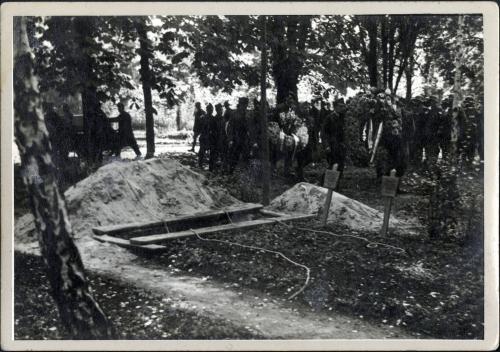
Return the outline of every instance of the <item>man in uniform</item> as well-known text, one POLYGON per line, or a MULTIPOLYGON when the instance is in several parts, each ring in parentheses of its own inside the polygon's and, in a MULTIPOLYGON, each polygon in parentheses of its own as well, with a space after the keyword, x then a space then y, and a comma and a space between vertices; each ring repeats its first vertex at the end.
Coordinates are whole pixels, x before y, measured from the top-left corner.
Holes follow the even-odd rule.
POLYGON ((311 101, 309 112, 309 119, 307 124, 309 135, 309 151, 311 160, 315 161, 317 158, 319 142, 319 135, 321 130, 320 107, 321 103, 319 97, 311 101))
POLYGON ((210 102, 206 107, 206 113, 199 116, 198 124, 198 128, 200 147, 198 153, 198 166, 202 169, 206 154, 210 148, 210 122, 213 118, 213 106, 210 102))
POLYGON ((194 116, 193 135, 193 142, 191 151, 193 152, 195 151, 196 141, 200 134, 201 128, 201 121, 200 123, 201 117, 205 115, 205 111, 201 108, 201 103, 196 101, 195 106, 194 116))
POLYGON ((437 163, 441 142, 440 138, 444 120, 442 116, 442 112, 438 105, 437 98, 433 96, 431 96, 426 99, 425 105, 424 120, 425 120, 423 141, 425 150, 427 166, 431 167, 437 163))
MULTIPOLYGON (((346 107, 343 98, 334 101, 334 108, 324 119, 321 131, 321 138, 326 150, 328 163, 330 169, 334 164, 338 164, 338 170, 340 173, 339 182, 344 169, 346 156, 345 133, 345 121, 346 107)), ((338 191, 340 181, 337 185, 337 189, 338 191)))
POLYGON ((395 168, 397 177, 402 177, 406 169, 402 139, 402 112, 392 100, 390 94, 383 94, 386 98, 379 97, 384 100, 379 100, 378 108, 376 112, 378 120, 383 122, 383 128, 379 146, 383 148, 377 160, 376 170, 377 172, 377 178, 379 178, 383 175, 389 175, 391 170, 395 168))
POLYGON ((120 102, 117 105, 119 113, 118 118, 119 131, 118 129, 119 140, 116 152, 116 156, 120 156, 122 147, 130 146, 134 151, 137 157, 139 157, 142 155, 137 144, 137 142, 133 133, 131 117, 129 113, 125 111, 124 104, 120 102))
POLYGON ((247 116, 248 98, 244 97, 240 97, 238 103, 237 108, 230 118, 228 127, 229 131, 228 135, 229 137, 229 172, 233 173, 240 159, 245 153, 245 145, 247 142, 248 137, 247 122, 247 116))
POLYGON ((230 140, 229 133, 229 128, 231 117, 234 111, 230 107, 229 101, 224 101, 224 108, 223 121, 221 125, 222 130, 221 133, 221 158, 223 170, 227 171, 229 168, 229 144, 230 140))
MULTIPOLYGON (((208 116, 209 120, 209 147, 210 151, 209 166, 209 171, 214 171, 217 165, 217 163, 223 149, 223 143, 222 145, 223 137, 224 122, 223 119, 223 109, 221 104, 216 104, 215 107, 216 115, 212 116, 213 117, 208 116)), ((207 110, 208 113, 208 107, 207 110)))
POLYGON ((410 148, 410 159, 413 165, 418 166, 422 166, 423 151, 425 144, 425 130, 427 111, 428 107, 427 107, 425 102, 426 100, 424 96, 418 96, 413 99, 413 117, 415 129, 414 131, 412 148, 410 148))
POLYGON ((248 140, 247 149, 250 157, 254 158, 258 157, 259 146, 261 142, 261 137, 260 114, 260 103, 256 97, 253 101, 253 109, 248 115, 247 121, 248 135, 248 140))

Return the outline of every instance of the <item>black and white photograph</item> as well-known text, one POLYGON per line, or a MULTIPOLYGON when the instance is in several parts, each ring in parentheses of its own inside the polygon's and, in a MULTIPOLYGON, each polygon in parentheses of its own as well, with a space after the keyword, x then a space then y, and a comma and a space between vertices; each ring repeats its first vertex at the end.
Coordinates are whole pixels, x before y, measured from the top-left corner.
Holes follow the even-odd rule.
MULTIPOLYGON (((9 87, 2 78, 2 94, 10 90, 10 100, 2 99, 2 248, 8 264, 10 316, 2 320, 2 346, 37 349, 37 344, 50 341, 115 340, 132 343, 149 340, 138 349, 171 349, 170 341, 198 342, 196 349, 207 349, 210 341, 248 341, 247 349, 273 349, 250 342, 301 340, 306 350, 308 341, 413 341, 415 348, 426 341, 485 342, 481 348, 496 349, 499 330, 486 332, 487 320, 498 330, 498 214, 488 208, 498 209, 498 51, 493 54, 494 70, 485 70, 485 10, 394 13, 389 2, 383 12, 318 10, 315 16, 303 2, 304 13, 258 10, 242 14, 225 4, 218 13, 189 12, 196 4, 177 4, 185 13, 155 12, 154 3, 135 3, 138 8, 151 6, 150 15, 120 13, 120 3, 113 3, 101 15, 82 12, 10 14, 11 56, 1 60, 10 60, 9 87)), ((242 349, 242 345, 221 344, 219 348, 242 349)), ((2 271, 2 297, 7 292, 2 271)), ((338 349, 334 342, 322 349, 338 349)))

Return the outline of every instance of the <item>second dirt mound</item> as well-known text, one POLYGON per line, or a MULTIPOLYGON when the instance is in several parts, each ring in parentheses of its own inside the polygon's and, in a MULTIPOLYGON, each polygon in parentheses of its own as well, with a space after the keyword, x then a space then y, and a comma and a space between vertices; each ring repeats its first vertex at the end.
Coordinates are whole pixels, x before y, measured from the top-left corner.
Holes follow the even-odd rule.
MULTIPOLYGON (((328 221, 343 224, 355 230, 379 231, 383 218, 383 213, 362 203, 335 192, 333 192, 328 221)), ((303 182, 297 184, 273 200, 269 206, 269 208, 279 211, 309 214, 322 214, 327 192, 327 189, 308 183, 303 182)), ((400 228, 406 228, 415 226, 415 224, 410 225, 391 216, 390 225, 400 228)))

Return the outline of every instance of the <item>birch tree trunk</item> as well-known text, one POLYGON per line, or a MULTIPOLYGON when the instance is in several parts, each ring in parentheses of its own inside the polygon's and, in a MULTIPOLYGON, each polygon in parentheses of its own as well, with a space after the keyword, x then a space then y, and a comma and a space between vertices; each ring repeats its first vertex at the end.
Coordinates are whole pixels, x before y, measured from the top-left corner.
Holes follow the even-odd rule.
POLYGON ((107 339, 113 336, 112 328, 103 312, 91 294, 79 252, 72 239, 72 231, 66 209, 64 197, 60 192, 56 180, 56 171, 51 158, 51 148, 41 110, 37 79, 34 75, 34 62, 26 33, 26 17, 14 17, 14 102, 15 136, 22 163, 21 173, 27 188, 33 214, 35 219, 41 253, 45 262, 52 292, 51 293, 57 305, 63 324, 74 339, 107 339))

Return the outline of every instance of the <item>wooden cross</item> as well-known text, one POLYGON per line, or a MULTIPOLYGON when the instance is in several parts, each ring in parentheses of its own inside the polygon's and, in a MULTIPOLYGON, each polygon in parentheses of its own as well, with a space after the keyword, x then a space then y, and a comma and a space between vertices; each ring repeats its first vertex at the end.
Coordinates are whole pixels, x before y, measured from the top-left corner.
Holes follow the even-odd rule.
POLYGON ((324 183, 323 187, 328 188, 328 191, 326 199, 324 208, 323 221, 323 225, 326 225, 329 213, 333 191, 337 186, 340 174, 338 170, 338 164, 334 164, 331 170, 326 170, 325 174, 324 183))
POLYGON ((381 229, 380 234, 385 236, 387 233, 389 225, 389 221, 392 204, 393 200, 395 197, 398 189, 399 179, 396 175, 396 170, 392 169, 389 176, 383 176, 382 179, 381 195, 385 198, 385 203, 383 224, 381 229))

